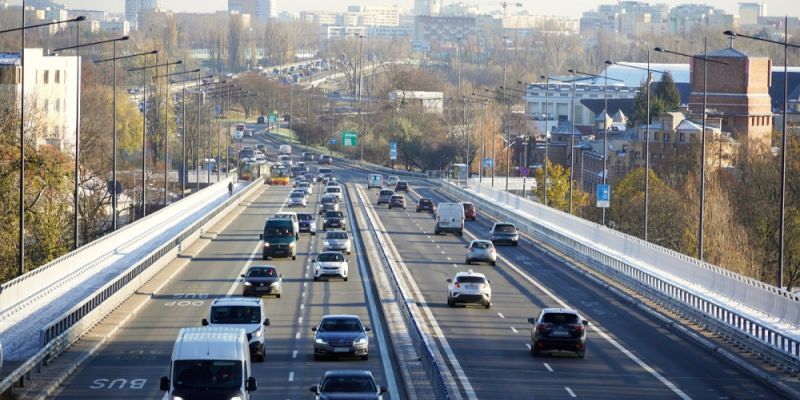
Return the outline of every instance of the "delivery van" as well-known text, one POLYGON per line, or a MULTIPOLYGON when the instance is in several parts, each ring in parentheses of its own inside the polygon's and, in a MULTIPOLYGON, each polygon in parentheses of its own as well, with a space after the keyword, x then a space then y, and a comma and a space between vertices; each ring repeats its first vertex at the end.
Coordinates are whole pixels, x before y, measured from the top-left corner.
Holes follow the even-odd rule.
POLYGON ((299 233, 299 224, 290 219, 282 218, 268 218, 265 223, 264 229, 262 234, 260 234, 260 239, 263 240, 263 250, 262 259, 266 260, 272 257, 290 257, 295 261, 297 250, 297 240, 299 233))
POLYGON ((214 327, 198 327, 194 328, 181 328, 175 342, 172 354, 169 375, 160 378, 160 389, 168 393, 168 397, 188 399, 198 398, 251 399, 251 393, 257 389, 257 383, 251 372, 250 354, 245 330, 240 328, 214 327))
POLYGON ((436 218, 435 234, 437 235, 441 232, 448 233, 454 233, 459 236, 463 236, 464 220, 465 222, 464 208, 461 203, 439 203, 436 218))
POLYGON ((292 154, 292 150, 290 145, 280 145, 279 148, 279 153, 282 155, 290 155, 292 154))
POLYGON ((383 176, 379 174, 370 174, 368 177, 368 189, 375 188, 381 189, 383 184, 383 176))

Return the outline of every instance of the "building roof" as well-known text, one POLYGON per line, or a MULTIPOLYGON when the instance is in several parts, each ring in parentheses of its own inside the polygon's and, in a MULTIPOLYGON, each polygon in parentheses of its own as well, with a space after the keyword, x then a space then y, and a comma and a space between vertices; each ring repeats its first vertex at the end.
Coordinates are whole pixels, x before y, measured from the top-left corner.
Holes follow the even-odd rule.
MULTIPOLYGON (((701 132, 702 132, 702 125, 696 123, 688 119, 684 119, 684 120, 680 122, 676 128, 676 131, 701 132)), ((720 131, 719 128, 706 125, 706 131, 720 131)))
POLYGON ((0 53, 0 65, 19 65, 20 63, 20 54, 18 53, 0 53))
MULTIPOLYGON (((705 55, 709 57, 732 58, 745 58, 749 57, 747 54, 732 47, 714 50, 705 55)), ((697 54, 702 55, 703 54, 697 54)))
MULTIPOLYGON (((608 99, 608 110, 613 114, 615 114, 621 110, 626 114, 630 115, 633 111, 633 98, 628 99, 608 99)), ((589 109, 593 115, 598 115, 604 111, 604 99, 581 99, 580 103, 589 109)), ((599 117, 598 122, 603 121, 602 117, 599 117)))

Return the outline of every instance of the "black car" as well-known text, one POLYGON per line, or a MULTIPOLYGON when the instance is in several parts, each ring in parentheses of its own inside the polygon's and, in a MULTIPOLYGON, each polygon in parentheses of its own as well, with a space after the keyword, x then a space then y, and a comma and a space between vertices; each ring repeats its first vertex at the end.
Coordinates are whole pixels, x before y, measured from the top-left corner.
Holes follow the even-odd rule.
POLYGON ((532 324, 531 335, 531 354, 538 357, 542 351, 567 351, 576 353, 578 358, 584 358, 586 349, 586 331, 589 323, 574 310, 558 308, 544 308, 537 318, 529 318, 528 322, 532 324))
POLYGON ((387 389, 377 385, 371 371, 347 370, 335 370, 326 372, 320 384, 311 386, 310 390, 317 395, 318 399, 346 399, 382 400, 382 393, 386 393, 387 389))
POLYGON ((337 228, 346 229, 346 217, 342 211, 325 211, 323 218, 323 230, 326 230, 330 228, 337 228))
POLYGON ((304 161, 312 161, 314 160, 314 156, 313 153, 309 152, 304 152, 302 156, 304 161))
POLYGON ((303 178, 312 183, 318 182, 317 181, 317 175, 312 172, 306 172, 305 174, 304 172, 303 178))
POLYGON ((311 331, 315 332, 314 343, 314 359, 319 360, 326 356, 355 356, 365 360, 368 359, 368 348, 369 340, 367 333, 371 329, 363 326, 359 317, 355 315, 326 315, 322 319, 317 327, 313 327, 311 331))
POLYGON ((252 296, 273 295, 277 298, 281 298, 282 286, 282 274, 279 274, 277 270, 274 266, 253 266, 248 269, 246 273, 241 275, 243 279, 243 296, 252 296))
POLYGON ((266 154, 266 146, 263 144, 257 144, 256 148, 263 153, 266 154))
POLYGON ((416 212, 422 212, 422 211, 435 213, 436 212, 436 208, 434 204, 432 199, 426 198, 420 198, 417 203, 416 210, 416 212))
POLYGON ((398 181, 398 182, 395 187, 394 191, 396 192, 401 191, 408 192, 409 190, 408 182, 404 181, 398 181))
POLYGON ((259 116, 257 119, 257 124, 266 124, 266 120, 265 116, 259 116))
POLYGON ((299 230, 301 233, 305 232, 310 233, 313 237, 316 233, 316 216, 312 213, 297 213, 297 217, 299 222, 299 230))

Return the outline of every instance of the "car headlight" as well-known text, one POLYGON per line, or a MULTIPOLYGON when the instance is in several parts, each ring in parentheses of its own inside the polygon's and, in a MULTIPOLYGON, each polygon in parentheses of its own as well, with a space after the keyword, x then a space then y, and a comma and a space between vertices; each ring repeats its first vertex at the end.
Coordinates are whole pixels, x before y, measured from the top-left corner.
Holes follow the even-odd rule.
POLYGON ((355 340, 354 343, 354 344, 359 345, 363 345, 368 343, 368 338, 366 337, 362 337, 360 338, 355 340))
POLYGON ((260 338, 262 335, 262 330, 259 329, 251 333, 252 337, 260 338))
POLYGON ((250 286, 254 285, 252 283, 248 281, 244 281, 243 284, 245 286, 250 286))
POLYGON ((264 242, 263 246, 266 247, 270 247, 270 244, 268 242, 264 242))
POLYGON ((291 242, 289 245, 290 248, 294 248, 296 246, 296 242, 291 242))
POLYGON ((172 396, 172 398, 171 396, 172 400, 185 400, 182 397, 178 396, 172 396))
POLYGON ((233 396, 235 397, 231 397, 230 400, 242 400, 241 396, 233 396))
POLYGON ((330 246, 333 244, 330 241, 326 240, 323 243, 324 246, 330 246))
POLYGON ((327 341, 322 338, 316 338, 315 341, 316 344, 327 344, 327 341))

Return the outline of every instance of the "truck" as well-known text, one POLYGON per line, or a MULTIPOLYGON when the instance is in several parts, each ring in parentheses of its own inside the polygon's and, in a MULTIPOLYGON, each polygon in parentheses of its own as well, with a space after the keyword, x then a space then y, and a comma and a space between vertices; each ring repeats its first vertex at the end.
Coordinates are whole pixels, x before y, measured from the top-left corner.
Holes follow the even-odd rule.
POLYGON ((285 144, 279 146, 279 153, 282 155, 290 155, 292 154, 292 150, 290 145, 285 145, 285 144))
POLYGON ((434 232, 437 236, 441 233, 454 233, 459 236, 463 236, 464 223, 465 219, 464 208, 461 203, 439 203, 436 216, 436 223, 434 232))
POLYGON ((251 375, 250 353, 246 331, 241 328, 218 327, 181 328, 175 341, 171 358, 169 375, 160 378, 160 390, 167 392, 169 398, 198 398, 251 399, 251 393, 257 389, 256 378, 251 375))

